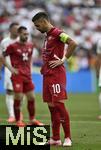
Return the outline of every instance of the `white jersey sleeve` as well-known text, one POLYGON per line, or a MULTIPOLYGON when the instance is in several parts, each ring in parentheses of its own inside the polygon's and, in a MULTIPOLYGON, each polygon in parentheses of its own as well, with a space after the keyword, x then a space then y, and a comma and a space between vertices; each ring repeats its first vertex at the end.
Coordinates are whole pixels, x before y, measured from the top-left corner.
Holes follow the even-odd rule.
POLYGON ((97 48, 97 54, 101 54, 101 38, 99 41, 98 39, 97 48))
POLYGON ((3 41, 1 41, 0 46, 0 54, 2 54, 5 49, 4 46, 3 41))

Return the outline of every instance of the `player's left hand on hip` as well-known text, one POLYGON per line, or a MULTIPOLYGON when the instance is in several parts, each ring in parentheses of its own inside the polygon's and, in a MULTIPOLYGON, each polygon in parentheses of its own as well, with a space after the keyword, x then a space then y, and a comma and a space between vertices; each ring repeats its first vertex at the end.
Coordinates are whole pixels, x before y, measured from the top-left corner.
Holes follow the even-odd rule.
POLYGON ((56 60, 52 61, 49 62, 49 66, 52 68, 54 68, 58 66, 63 64, 63 62, 60 58, 60 60, 56 60))

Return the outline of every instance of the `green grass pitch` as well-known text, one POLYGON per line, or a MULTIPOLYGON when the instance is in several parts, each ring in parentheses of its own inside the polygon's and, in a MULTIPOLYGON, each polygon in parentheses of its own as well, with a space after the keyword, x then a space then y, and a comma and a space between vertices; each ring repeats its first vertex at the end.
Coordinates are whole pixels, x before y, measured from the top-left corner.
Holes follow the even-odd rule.
MULTIPOLYGON (((69 99, 70 100, 66 101, 66 106, 67 106, 70 113, 71 126, 71 130, 72 136, 73 146, 69 148, 57 147, 52 146, 51 149, 52 150, 101 150, 101 120, 98 120, 97 117, 101 112, 99 108, 98 100, 97 97, 97 93, 91 94, 91 93, 89 94, 69 94, 69 99)), ((50 124, 50 117, 47 106, 46 104, 42 102, 42 99, 41 95, 36 94, 36 118, 46 124, 50 124)), ((5 125, 7 124, 6 119, 7 121, 7 111, 5 103, 4 95, 0 95, 0 117, 2 120, 1 122, 0 120, 0 124, 4 124, 5 125)), ((26 123, 28 120, 28 113, 26 107, 26 99, 23 104, 23 108, 22 109, 24 115, 24 119, 26 123)), ((63 136, 64 137, 62 129, 61 130, 61 137, 62 141, 64 140, 63 136)))

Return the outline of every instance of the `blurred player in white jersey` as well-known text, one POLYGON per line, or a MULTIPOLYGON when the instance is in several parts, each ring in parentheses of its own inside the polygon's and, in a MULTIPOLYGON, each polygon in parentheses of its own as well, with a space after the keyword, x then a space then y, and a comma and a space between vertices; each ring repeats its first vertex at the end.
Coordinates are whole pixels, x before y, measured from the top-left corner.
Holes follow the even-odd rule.
MULTIPOLYGON (((100 89, 99 93, 99 97, 97 98, 99 98, 99 102, 100 108, 101 110, 101 39, 99 39, 97 45, 97 59, 98 57, 97 62, 97 69, 96 67, 97 71, 98 83, 98 85, 100 89)), ((100 116, 99 114, 98 119, 101 119, 101 115, 100 116)))
MULTIPOLYGON (((11 76, 11 72, 6 68, 8 67, 5 67, 4 80, 4 87, 6 91, 6 103, 7 107, 8 115, 9 116, 7 120, 9 123, 13 123, 15 120, 13 105, 14 104, 13 97, 13 90, 12 83, 10 78, 11 76)), ((5 38, 1 41, 0 48, 1 51, 4 52, 8 46, 16 41, 17 41, 18 37, 17 28, 18 30, 19 24, 15 22, 14 22, 10 24, 9 29, 9 36, 5 38)), ((6 59, 7 63, 9 63, 11 65, 10 59, 9 55, 6 59)))

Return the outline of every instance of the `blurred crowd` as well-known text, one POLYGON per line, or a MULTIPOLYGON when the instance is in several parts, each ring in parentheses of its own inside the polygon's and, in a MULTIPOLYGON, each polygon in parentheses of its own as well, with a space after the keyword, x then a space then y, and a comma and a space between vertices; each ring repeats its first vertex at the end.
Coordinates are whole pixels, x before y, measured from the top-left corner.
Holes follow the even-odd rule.
POLYGON ((47 11, 54 25, 59 27, 61 28, 75 40, 78 44, 78 46, 74 54, 68 61, 67 65, 68 69, 72 71, 76 71, 84 69, 94 68, 96 61, 96 50, 97 42, 101 36, 101 0, 38 0, 2 0, 4 1, 0 1, 0 40, 8 34, 8 29, 9 25, 12 21, 16 21, 23 25, 27 27, 30 33, 30 38, 34 44, 36 48, 35 53, 34 65, 36 66, 40 66, 42 65, 41 56, 41 50, 43 39, 41 33, 36 30, 35 29, 32 22, 31 23, 31 19, 37 12, 42 11, 47 11))

